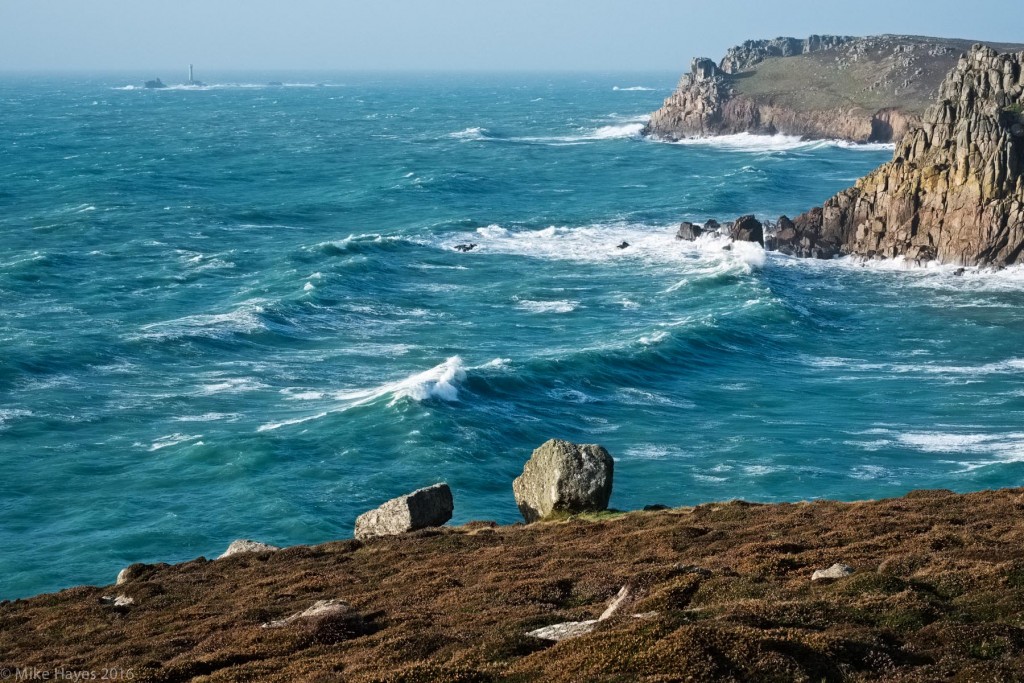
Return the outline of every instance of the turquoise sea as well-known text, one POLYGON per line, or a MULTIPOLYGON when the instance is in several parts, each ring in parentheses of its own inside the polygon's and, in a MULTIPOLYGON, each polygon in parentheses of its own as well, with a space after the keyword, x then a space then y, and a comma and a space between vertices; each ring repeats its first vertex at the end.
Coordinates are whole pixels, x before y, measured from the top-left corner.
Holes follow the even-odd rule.
POLYGON ((952 268, 904 269, 899 263, 807 262, 714 240, 686 244, 673 239, 677 222, 800 213, 892 156, 889 148, 744 136, 681 145, 639 139, 643 118, 669 94, 679 74, 658 74, 314 75, 204 74, 211 87, 141 90, 148 75, 0 77, 0 548, 0 598, 15 598, 83 583, 106 584, 127 564, 217 556, 236 537, 289 546, 350 537, 355 516, 393 496, 442 480, 455 490, 455 524, 475 519, 518 521, 510 485, 534 447, 551 437, 603 444, 616 457, 614 508, 738 499, 761 501, 895 496, 916 488, 984 489, 1024 483, 1024 271, 953 273, 952 268))

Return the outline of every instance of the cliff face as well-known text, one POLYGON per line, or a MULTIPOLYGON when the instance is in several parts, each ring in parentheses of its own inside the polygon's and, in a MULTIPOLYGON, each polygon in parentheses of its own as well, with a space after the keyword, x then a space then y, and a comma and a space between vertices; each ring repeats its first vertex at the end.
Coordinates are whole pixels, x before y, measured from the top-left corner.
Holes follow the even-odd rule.
MULTIPOLYGON (((677 89, 652 116, 643 133, 666 139, 748 132, 762 134, 782 133, 813 138, 831 138, 862 142, 888 142, 898 140, 919 122, 943 78, 956 63, 958 56, 971 46, 966 41, 908 36, 882 36, 863 38, 840 36, 812 36, 808 39, 782 38, 765 41, 750 41, 730 49, 718 65, 706 58, 693 59, 690 73, 683 76, 677 89)), ((1024 49, 1024 46, 999 46, 1003 49, 1024 49)))
POLYGON ((901 257, 966 265, 1006 265, 1018 262, 1024 249, 1024 97, 1024 52, 1000 55, 992 48, 977 46, 960 58, 939 89, 939 100, 926 111, 922 123, 901 140, 892 160, 817 208, 790 222, 780 220, 778 240, 780 250, 803 256, 824 255, 839 252, 871 257, 901 257))

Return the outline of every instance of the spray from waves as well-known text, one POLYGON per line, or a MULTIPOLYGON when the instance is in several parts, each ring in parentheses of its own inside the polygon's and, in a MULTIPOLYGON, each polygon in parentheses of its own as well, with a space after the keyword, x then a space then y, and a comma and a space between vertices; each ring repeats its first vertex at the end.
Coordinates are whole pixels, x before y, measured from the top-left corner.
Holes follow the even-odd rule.
MULTIPOLYGON (((1018 292, 1024 290, 1024 264, 1016 265, 998 269, 982 266, 966 267, 932 261, 922 263, 899 256, 894 258, 876 258, 868 259, 857 256, 849 256, 828 260, 806 259, 776 254, 772 256, 775 264, 784 267, 811 270, 841 269, 850 271, 869 272, 899 276, 902 285, 914 288, 972 292, 1018 292)), ((976 307, 979 302, 973 301, 968 304, 976 307)))
POLYGON ((245 302, 229 313, 215 314, 198 314, 171 320, 148 324, 141 327, 141 332, 128 338, 135 340, 174 340, 193 337, 204 338, 224 338, 239 334, 248 334, 267 329, 261 317, 266 301, 262 299, 254 299, 245 302))
POLYGON ((330 414, 342 412, 360 406, 371 404, 388 397, 387 407, 392 407, 404 400, 419 402, 430 400, 454 402, 459 400, 459 388, 470 372, 488 369, 502 368, 508 363, 508 359, 495 359, 483 365, 467 367, 459 356, 453 356, 426 371, 419 372, 397 381, 383 384, 372 388, 334 393, 329 397, 340 404, 316 414, 262 425, 258 428, 259 432, 269 431, 322 418, 330 414))
POLYGON ((478 141, 554 145, 570 145, 622 139, 639 139, 642 130, 649 117, 631 117, 623 122, 584 130, 576 134, 567 135, 506 137, 495 134, 483 127, 472 127, 449 133, 448 138, 466 141, 478 141))
POLYGON ((894 150, 896 145, 889 143, 856 143, 840 140, 810 140, 797 136, 780 134, 770 135, 761 135, 744 132, 736 134, 716 136, 688 138, 676 141, 654 140, 676 145, 716 148, 729 151, 751 153, 769 153, 819 150, 829 148, 839 148, 873 152, 894 150))
POLYGON ((633 86, 625 87, 613 86, 612 90, 615 91, 629 92, 640 91, 653 91, 657 90, 656 88, 641 86, 633 86))
POLYGON ((758 243, 734 242, 728 238, 707 234, 692 242, 675 239, 673 227, 638 224, 596 224, 582 227, 564 227, 552 226, 539 230, 512 231, 496 224, 478 228, 474 234, 458 234, 456 239, 439 244, 442 248, 451 249, 458 243, 470 240, 479 244, 474 253, 512 255, 552 260, 591 263, 614 263, 624 259, 640 260, 648 265, 677 267, 685 263, 687 273, 713 274, 726 273, 751 273, 765 267, 767 260, 764 250, 758 243), (624 241, 628 246, 620 248, 624 241), (702 272, 709 267, 711 272, 702 272))

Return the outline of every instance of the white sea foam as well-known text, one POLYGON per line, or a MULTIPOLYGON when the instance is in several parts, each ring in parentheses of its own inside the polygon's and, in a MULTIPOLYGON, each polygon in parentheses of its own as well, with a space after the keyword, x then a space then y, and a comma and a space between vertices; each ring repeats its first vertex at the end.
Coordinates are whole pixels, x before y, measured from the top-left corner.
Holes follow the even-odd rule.
POLYGON ((653 91, 657 90, 656 88, 641 86, 633 86, 625 87, 613 86, 612 90, 615 91, 631 92, 632 91, 653 91))
POLYGON ((482 140, 486 138, 487 133, 487 129, 480 127, 471 127, 456 132, 450 133, 448 137, 463 140, 482 140))
POLYGON ((663 460, 678 455, 677 451, 671 448, 665 446, 653 444, 640 444, 626 448, 624 452, 624 458, 628 459, 647 460, 663 460))
POLYGON ((19 418, 31 416, 33 414, 30 410, 20 409, 8 409, 0 408, 0 430, 5 429, 8 424, 19 418))
POLYGON ((891 151, 895 149, 895 145, 888 143, 853 143, 841 140, 808 140, 798 136, 778 134, 774 135, 761 135, 744 132, 728 135, 689 138, 669 143, 678 145, 708 147, 738 152, 757 153, 771 153, 797 151, 810 151, 833 147, 862 151, 891 151))
POLYGON ((904 447, 930 454, 943 454, 948 456, 965 455, 976 456, 968 460, 950 460, 949 462, 962 468, 959 472, 966 472, 994 465, 1024 461, 1024 432, 992 433, 932 431, 901 431, 896 428, 884 428, 860 433, 884 437, 854 444, 869 451, 887 447, 904 447))
POLYGON ((647 346, 656 344, 668 338, 669 334, 668 331, 660 330, 648 335, 642 336, 638 339, 639 343, 647 346))
POLYGON ((391 408, 403 400, 421 401, 434 400, 454 402, 459 400, 459 386, 466 380, 468 371, 504 368, 509 359, 495 359, 481 366, 466 367, 460 357, 454 356, 428 370, 413 374, 403 379, 366 389, 344 391, 328 394, 329 399, 338 404, 328 410, 315 414, 262 425, 257 430, 261 432, 273 430, 322 418, 333 413, 343 412, 352 408, 373 403, 383 399, 390 399, 386 405, 391 408))
POLYGON ((249 377, 235 378, 229 377, 225 378, 221 377, 215 377, 208 383, 202 385, 198 391, 199 395, 208 396, 218 394, 236 394, 259 390, 267 388, 267 386, 254 378, 249 377))
POLYGON ((525 300, 517 300, 517 307, 532 313, 568 313, 576 310, 579 305, 580 301, 565 300, 543 301, 525 300))
POLYGON ((171 320, 148 324, 141 327, 141 333, 132 337, 138 339, 161 340, 170 340, 193 337, 221 338, 237 334, 246 334, 266 329, 260 317, 264 310, 262 300, 252 300, 240 304, 234 311, 218 314, 198 314, 171 320))
POLYGON ((148 450, 152 452, 179 444, 197 440, 202 438, 202 435, 188 435, 177 433, 170 435, 161 437, 152 443, 148 450))
POLYGON ((695 279, 729 273, 750 273, 766 266, 767 259, 761 246, 755 243, 734 243, 728 238, 705 234, 695 241, 675 240, 673 226, 656 226, 637 224, 619 223, 572 227, 550 226, 544 229, 511 231, 497 224, 479 228, 473 233, 462 233, 435 243, 440 249, 451 250, 455 245, 469 241, 478 243, 474 253, 516 255, 549 260, 595 263, 616 262, 622 259, 639 261, 645 264, 678 267, 683 264, 688 278, 695 279), (624 248, 619 248, 622 242, 629 244, 624 248))
POLYGON ((1013 358, 976 365, 950 365, 938 363, 880 363, 840 357, 814 357, 804 356, 805 362, 810 366, 825 369, 837 369, 858 372, 869 372, 876 375, 880 373, 905 374, 916 374, 958 377, 978 377, 994 375, 1011 375, 1024 373, 1024 358, 1013 358))

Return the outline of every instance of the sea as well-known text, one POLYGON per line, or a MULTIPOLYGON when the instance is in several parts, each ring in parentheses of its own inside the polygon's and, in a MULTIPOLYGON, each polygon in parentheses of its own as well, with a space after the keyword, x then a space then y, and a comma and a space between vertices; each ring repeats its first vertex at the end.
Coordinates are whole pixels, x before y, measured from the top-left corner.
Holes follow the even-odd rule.
POLYGON ((678 222, 796 216, 892 157, 892 147, 745 135, 672 144, 641 138, 643 122, 671 91, 679 74, 407 74, 205 74, 211 85, 143 89, 147 74, 1 76, 0 87, 0 599, 12 599, 82 584, 106 585, 128 564, 216 557, 236 537, 285 546, 351 538, 355 516, 395 496, 444 480, 455 493, 454 523, 520 520, 510 485, 535 447, 552 438, 604 445, 615 458, 614 509, 727 501, 853 500, 897 496, 922 487, 968 491, 1024 484, 1024 271, 914 267, 901 261, 801 260, 713 237, 690 243, 674 239, 678 222))

